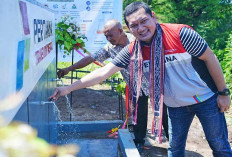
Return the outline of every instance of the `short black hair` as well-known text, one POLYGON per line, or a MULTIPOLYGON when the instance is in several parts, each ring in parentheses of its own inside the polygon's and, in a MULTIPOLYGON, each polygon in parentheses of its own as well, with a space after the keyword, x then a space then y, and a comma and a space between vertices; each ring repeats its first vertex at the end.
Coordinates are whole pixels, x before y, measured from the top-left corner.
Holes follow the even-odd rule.
POLYGON ((145 12, 150 15, 152 16, 152 12, 149 6, 145 3, 140 1, 135 1, 137 2, 133 2, 126 7, 124 11, 124 19, 127 26, 128 26, 128 20, 127 22, 126 17, 137 11, 138 9, 143 8, 144 8, 145 12))

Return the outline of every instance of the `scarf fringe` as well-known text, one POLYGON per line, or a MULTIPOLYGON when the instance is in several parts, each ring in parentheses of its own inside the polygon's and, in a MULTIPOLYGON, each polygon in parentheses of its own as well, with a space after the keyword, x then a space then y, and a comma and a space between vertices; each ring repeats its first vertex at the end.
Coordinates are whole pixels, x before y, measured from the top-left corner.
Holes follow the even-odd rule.
MULTIPOLYGON (((157 23, 156 28, 156 33, 157 33, 154 37, 151 45, 150 56, 150 81, 149 79, 150 87, 150 99, 153 111, 154 112, 152 126, 152 133, 157 136, 159 137, 159 143, 163 142, 162 141, 162 128, 163 106, 163 99, 164 85, 163 87, 164 81, 164 52, 162 42, 162 30, 161 26, 157 23)), ((129 113, 135 125, 136 123, 137 125, 137 114, 138 100, 140 93, 142 80, 143 66, 143 61, 141 45, 140 41, 136 40, 134 43, 131 55, 130 61, 130 65, 129 96, 129 109, 130 107, 129 113)))

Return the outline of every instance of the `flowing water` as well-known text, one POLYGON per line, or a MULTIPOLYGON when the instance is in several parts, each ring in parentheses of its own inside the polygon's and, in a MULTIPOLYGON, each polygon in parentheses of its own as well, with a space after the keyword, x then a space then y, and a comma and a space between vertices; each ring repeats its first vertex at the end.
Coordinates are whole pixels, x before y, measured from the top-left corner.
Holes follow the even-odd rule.
POLYGON ((73 112, 71 107, 70 102, 67 95, 65 95, 66 100, 67 108, 71 116, 71 118, 74 118, 73 112))
MULTIPOLYGON (((70 102, 67 95, 65 95, 67 108, 71 116, 71 118, 74 118, 73 112, 71 106, 70 102)), ((61 79, 54 79, 57 81, 61 81, 62 85, 63 87, 64 85, 63 80, 61 79)))
POLYGON ((59 121, 63 121, 61 119, 60 111, 55 103, 56 102, 52 102, 52 104, 53 104, 58 115, 59 116, 57 116, 59 121))
MULTIPOLYGON (((80 130, 78 126, 75 128, 75 133, 74 132, 70 132, 68 133, 63 130, 60 130, 59 135, 60 137, 61 135, 63 139, 61 140, 65 143, 69 143, 69 138, 67 138, 67 136, 71 136, 74 137, 74 133, 75 134, 75 138, 77 138, 77 140, 80 136, 80 130)), ((70 115, 71 115, 71 119, 74 118, 73 112, 71 106, 69 99, 67 95, 65 95, 66 101, 66 105, 70 115)), ((61 81, 62 85, 63 87, 64 85, 63 80, 61 79, 55 79, 55 81, 61 81)), ((61 121, 60 116, 60 112, 58 115, 60 121, 61 121)), ((56 105, 55 105, 57 109, 58 109, 56 105)), ((63 125, 61 124, 60 124, 61 126, 63 125)), ((53 103, 55 104, 54 101, 53 103)))
POLYGON ((61 118, 60 111, 55 103, 56 102, 51 101, 45 102, 47 101, 42 101, 41 103, 42 105, 47 104, 53 104, 54 106, 55 112, 57 112, 57 117, 58 119, 56 120, 61 121, 62 121, 61 118))

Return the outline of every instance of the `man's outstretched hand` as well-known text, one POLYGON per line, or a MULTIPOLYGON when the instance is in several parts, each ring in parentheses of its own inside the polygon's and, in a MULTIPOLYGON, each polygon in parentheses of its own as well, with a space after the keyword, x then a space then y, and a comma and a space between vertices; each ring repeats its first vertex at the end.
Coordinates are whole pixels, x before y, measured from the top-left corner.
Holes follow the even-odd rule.
POLYGON ((53 94, 49 97, 50 100, 55 101, 61 96, 64 96, 70 93, 69 89, 68 91, 68 86, 65 86, 61 87, 56 87, 53 94))
POLYGON ((69 73, 69 72, 68 68, 64 68, 64 69, 59 70, 57 73, 58 78, 60 78, 69 73))

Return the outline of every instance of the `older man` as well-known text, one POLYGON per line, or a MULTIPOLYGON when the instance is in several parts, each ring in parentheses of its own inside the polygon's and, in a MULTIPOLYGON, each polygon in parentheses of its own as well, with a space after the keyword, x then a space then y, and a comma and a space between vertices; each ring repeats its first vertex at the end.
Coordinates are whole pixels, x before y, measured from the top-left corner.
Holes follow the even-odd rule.
MULTIPOLYGON (((122 50, 113 61, 104 67, 93 72, 69 86, 55 89, 54 93, 51 97, 55 99, 72 91, 96 84, 102 81, 123 68, 130 66, 130 100, 134 113, 136 113, 138 98, 141 94, 150 95, 151 102, 154 107, 154 133, 159 133, 162 115, 162 106, 163 102, 168 106, 169 120, 169 134, 170 138, 168 152, 169 157, 185 157, 185 148, 188 131, 194 116, 198 117, 203 127, 208 143, 213 151, 213 155, 219 157, 231 157, 232 153, 230 145, 228 141, 228 135, 224 112, 230 108, 231 99, 229 90, 227 89, 220 65, 216 57, 203 38, 190 27, 186 25, 178 24, 159 24, 147 4, 140 2, 134 2, 126 7, 124 14, 125 21, 130 31, 137 39, 122 50), (140 89, 143 82, 149 85, 149 90, 140 89)), ((136 122, 136 114, 134 119, 136 122)))
MULTIPOLYGON (((67 74, 71 71, 73 70, 82 68, 88 65, 97 60, 98 61, 102 62, 107 59, 110 58, 114 59, 116 55, 127 45, 132 41, 134 40, 134 36, 129 33, 127 33, 123 32, 122 26, 119 21, 118 21, 115 19, 111 19, 104 24, 104 27, 103 32, 108 42, 105 46, 96 52, 91 56, 87 56, 82 59, 71 66, 63 69, 59 70, 57 74, 59 78, 62 77, 67 74)), ((128 75, 126 71, 127 70, 122 70, 121 72, 126 82, 128 79, 128 75)))

